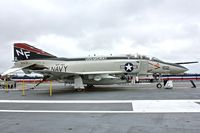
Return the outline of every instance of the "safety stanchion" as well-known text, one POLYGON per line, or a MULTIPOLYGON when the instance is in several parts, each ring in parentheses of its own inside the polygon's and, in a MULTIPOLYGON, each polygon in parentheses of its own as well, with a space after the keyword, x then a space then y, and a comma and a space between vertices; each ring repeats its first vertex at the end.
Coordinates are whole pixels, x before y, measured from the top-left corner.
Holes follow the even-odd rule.
POLYGON ((8 93, 8 81, 5 81, 6 85, 5 86, 5 92, 8 93))
POLYGON ((22 96, 25 96, 25 83, 23 79, 22 84, 22 96))
POLYGON ((52 81, 50 81, 49 94, 51 97, 52 95, 52 81))

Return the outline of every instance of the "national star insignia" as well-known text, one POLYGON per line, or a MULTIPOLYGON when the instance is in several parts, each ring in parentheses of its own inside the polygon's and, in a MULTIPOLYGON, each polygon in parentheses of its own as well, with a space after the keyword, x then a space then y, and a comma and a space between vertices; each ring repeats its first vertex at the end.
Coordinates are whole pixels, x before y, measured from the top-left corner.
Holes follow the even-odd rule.
POLYGON ((126 63, 124 68, 126 72, 130 72, 133 71, 133 64, 129 62, 127 63, 126 63))

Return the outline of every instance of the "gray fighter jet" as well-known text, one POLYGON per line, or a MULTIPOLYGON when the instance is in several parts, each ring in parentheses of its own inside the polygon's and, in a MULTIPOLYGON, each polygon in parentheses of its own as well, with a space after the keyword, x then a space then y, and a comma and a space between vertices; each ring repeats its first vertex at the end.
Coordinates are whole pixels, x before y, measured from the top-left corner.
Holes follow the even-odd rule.
POLYGON ((74 89, 84 89, 84 85, 90 86, 97 85, 119 84, 129 82, 131 81, 127 78, 134 77, 141 75, 152 74, 174 74, 183 73, 189 70, 180 64, 194 63, 195 62, 174 63, 170 63, 162 61, 156 58, 149 58, 145 56, 137 55, 113 56, 97 56, 81 58, 60 58, 46 52, 42 50, 32 46, 25 43, 14 43, 14 62, 15 60, 14 66, 2 74, 2 76, 5 76, 16 71, 21 70, 25 73, 38 73, 43 75, 43 81, 48 80, 61 80, 67 82, 74 83, 74 89))

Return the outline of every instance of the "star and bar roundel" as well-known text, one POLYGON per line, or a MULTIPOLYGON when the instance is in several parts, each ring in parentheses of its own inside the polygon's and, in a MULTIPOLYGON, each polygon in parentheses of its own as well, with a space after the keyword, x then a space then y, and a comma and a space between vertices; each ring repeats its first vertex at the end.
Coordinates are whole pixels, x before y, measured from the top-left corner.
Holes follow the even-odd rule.
POLYGON ((132 72, 134 68, 132 63, 129 62, 125 64, 124 67, 125 71, 128 72, 132 72))

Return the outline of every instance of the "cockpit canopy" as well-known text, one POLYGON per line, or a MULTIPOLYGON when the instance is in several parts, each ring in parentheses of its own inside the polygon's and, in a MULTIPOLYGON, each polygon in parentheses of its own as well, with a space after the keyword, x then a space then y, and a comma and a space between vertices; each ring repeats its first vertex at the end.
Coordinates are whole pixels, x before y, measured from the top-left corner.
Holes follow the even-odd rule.
POLYGON ((151 60, 153 61, 157 61, 161 62, 163 61, 155 57, 152 57, 151 60))
POLYGON ((127 56, 127 57, 135 59, 144 59, 154 61, 163 62, 163 61, 155 57, 149 57, 145 55, 136 54, 134 55, 129 54, 125 56, 127 56))

